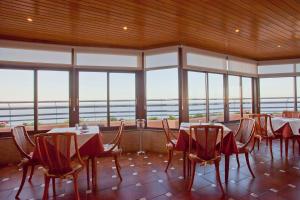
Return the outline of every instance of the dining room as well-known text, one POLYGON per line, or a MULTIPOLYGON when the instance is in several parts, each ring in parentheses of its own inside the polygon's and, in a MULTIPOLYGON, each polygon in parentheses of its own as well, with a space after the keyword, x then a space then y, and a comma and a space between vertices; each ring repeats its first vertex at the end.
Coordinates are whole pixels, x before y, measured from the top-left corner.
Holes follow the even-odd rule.
POLYGON ((206 1, 154 0, 67 1, 1 0, 0 8, 0 199, 69 199, 132 200, 187 199, 238 200, 259 199, 298 200, 300 194, 300 2, 293 0, 272 1, 268 0, 239 1, 227 0, 206 1))

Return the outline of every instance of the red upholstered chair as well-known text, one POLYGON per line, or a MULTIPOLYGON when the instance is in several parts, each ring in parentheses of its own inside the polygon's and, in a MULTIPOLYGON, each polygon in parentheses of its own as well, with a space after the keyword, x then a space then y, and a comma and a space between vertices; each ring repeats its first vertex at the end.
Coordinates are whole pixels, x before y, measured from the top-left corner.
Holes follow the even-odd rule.
POLYGON ((259 150, 259 145, 261 140, 264 139, 266 140, 266 144, 270 146, 270 153, 272 158, 273 158, 272 145, 272 141, 276 139, 279 139, 280 141, 280 147, 281 157, 282 155, 282 148, 283 138, 281 134, 276 133, 273 129, 272 124, 272 120, 271 115, 265 114, 250 114, 249 117, 254 119, 255 121, 255 136, 253 148, 254 148, 256 141, 258 144, 258 148, 259 150))
POLYGON ((41 134, 35 136, 36 147, 40 161, 44 169, 45 185, 43 197, 43 200, 48 199, 48 191, 50 179, 52 179, 53 188, 53 192, 55 196, 55 178, 65 179, 70 177, 74 179, 74 183, 75 199, 80 199, 79 194, 77 181, 79 172, 83 170, 84 166, 84 163, 81 158, 79 153, 76 133, 53 133, 51 134, 41 134))
POLYGON ((238 167, 240 167, 239 159, 238 154, 244 154, 245 154, 246 162, 249 170, 253 178, 255 178, 255 176, 251 168, 249 161, 249 153, 253 147, 250 145, 254 145, 255 124, 255 120, 253 119, 247 118, 243 118, 240 120, 240 124, 238 129, 235 135, 236 142, 238 149, 238 153, 236 156, 237 158, 238 167))
MULTIPOLYGON (((124 126, 124 121, 121 121, 120 125, 116 134, 112 141, 106 144, 104 144, 104 150, 101 154, 96 157, 100 158, 109 157, 113 157, 119 178, 122 182, 122 177, 120 171, 121 167, 119 163, 119 157, 121 156, 122 150, 120 146, 123 134, 124 126)), ((95 157, 90 157, 88 160, 88 164, 90 160, 92 163, 92 174, 97 178, 96 165, 97 167, 95 157)), ((95 190, 96 186, 96 182, 93 182, 93 187, 95 190)), ((88 169, 87 169, 88 171, 90 170, 88 169)))
POLYGON ((221 159, 221 151, 223 143, 223 127, 218 125, 198 125, 196 126, 192 126, 190 127, 189 148, 189 152, 188 157, 191 163, 191 177, 188 188, 189 192, 191 190, 193 183, 195 174, 196 164, 199 163, 200 165, 213 164, 215 165, 216 174, 216 178, 221 189, 224 195, 224 192, 221 181, 220 177, 219 166, 221 159), (193 139, 196 141, 196 151, 192 152, 191 144, 193 139))
POLYGON ((25 126, 15 126, 11 131, 13 140, 17 148, 21 155, 22 159, 20 164, 18 165, 22 167, 23 174, 20 186, 16 195, 17 199, 22 189, 26 179, 28 168, 32 167, 31 168, 31 172, 28 181, 30 182, 32 178, 34 171, 35 166, 39 164, 36 160, 34 160, 32 156, 35 145, 31 139, 30 138, 26 130, 25 126))
MULTIPOLYGON (((167 165, 165 169, 165 171, 166 173, 168 169, 172 160, 175 149, 175 146, 177 142, 177 138, 173 133, 171 129, 169 127, 168 119, 163 119, 162 122, 162 124, 166 138, 167 141, 166 146, 166 147, 168 151, 168 161, 167 165)), ((184 178, 186 175, 186 152, 183 152, 183 172, 184 178)))

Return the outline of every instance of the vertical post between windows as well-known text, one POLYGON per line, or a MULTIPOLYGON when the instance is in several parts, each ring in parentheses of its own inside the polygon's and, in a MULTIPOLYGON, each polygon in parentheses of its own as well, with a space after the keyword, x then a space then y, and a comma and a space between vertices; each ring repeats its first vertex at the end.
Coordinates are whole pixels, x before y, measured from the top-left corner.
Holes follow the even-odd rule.
POLYGON ((37 69, 34 69, 34 131, 37 132, 38 130, 38 76, 37 69))
POLYGON ((260 87, 259 78, 252 78, 252 109, 253 113, 260 113, 260 87))
POLYGON ((205 80, 206 96, 206 121, 208 122, 210 120, 209 115, 209 85, 208 74, 206 71, 205 76, 205 80))
POLYGON ((135 73, 136 95, 136 119, 146 119, 146 111, 145 106, 146 108, 146 103, 145 99, 146 99, 145 84, 145 80, 144 61, 144 52, 142 52, 142 60, 141 65, 142 70, 135 73))
POLYGON ((240 90, 240 117, 243 117, 243 81, 242 83, 243 79, 241 75, 240 78, 239 84, 240 90))
POLYGON ((178 78, 179 102, 179 124, 184 121, 188 121, 188 107, 187 98, 188 94, 187 81, 187 71, 185 70, 183 70, 183 54, 182 47, 179 47, 178 50, 178 78))
POLYGON ((228 99, 229 95, 228 82, 228 74, 224 74, 223 77, 223 89, 224 105, 224 122, 228 122, 229 120, 229 97, 228 99))
POLYGON ((292 77, 294 78, 294 111, 297 111, 297 94, 298 96, 297 91, 297 76, 292 77))
POLYGON ((110 74, 111 73, 107 72, 107 126, 110 127, 110 74))

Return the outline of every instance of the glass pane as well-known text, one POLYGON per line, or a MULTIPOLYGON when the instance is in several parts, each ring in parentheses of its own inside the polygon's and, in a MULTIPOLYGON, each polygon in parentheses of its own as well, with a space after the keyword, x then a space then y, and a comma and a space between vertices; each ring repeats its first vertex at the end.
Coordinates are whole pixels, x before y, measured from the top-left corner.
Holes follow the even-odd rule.
POLYGON ((294 103, 293 78, 291 77, 285 77, 281 78, 261 78, 260 81, 260 105, 261 113, 269 113, 277 115, 281 115, 282 111, 287 110, 294 110, 294 103))
POLYGON ((91 53, 78 53, 76 54, 77 60, 77 65, 90 66, 97 66, 116 67, 137 67, 137 63, 138 57, 135 55, 121 55, 111 54, 91 53))
POLYGON ((229 99, 229 120, 239 120, 241 116, 240 107, 241 106, 240 99, 240 77, 236 76, 228 76, 228 81, 229 99))
POLYGON ((187 53, 187 65, 191 66, 195 66, 209 68, 224 70, 226 70, 226 59, 225 57, 221 57, 210 55, 194 53, 187 53))
POLYGON ((125 121, 125 125, 135 125, 135 107, 136 103, 135 98, 135 74, 131 73, 110 73, 110 126, 119 126, 120 124, 119 120, 123 120, 125 121))
POLYGON ((49 71, 40 70, 38 73, 38 129, 43 130, 48 130, 54 127, 64 127, 69 126, 69 72, 65 71, 49 71))
POLYGON ((247 117, 247 113, 248 114, 252 113, 252 78, 244 77, 242 77, 242 94, 243 100, 242 98, 243 106, 243 117, 247 117))
POLYGON ((146 55, 145 58, 145 64, 146 68, 160 67, 167 66, 177 66, 178 64, 178 53, 176 52, 172 52, 170 53, 166 53, 150 55, 146 55))
MULTIPOLYGON (((300 111, 300 77, 297 77, 297 111, 300 111)), ((298 63, 299 67, 300 67, 300 66, 298 63)))
POLYGON ((36 50, 25 49, 7 48, 0 48, 0 60, 7 61, 23 62, 42 63, 66 64, 71 64, 71 51, 69 52, 56 51, 36 50))
POLYGON ((206 90, 205 77, 205 73, 193 72, 188 72, 188 90, 189 100, 188 98, 189 106, 189 121, 192 122, 200 122, 198 121, 205 122, 206 120, 206 90))
POLYGON ((146 80, 147 92, 147 127, 162 127, 161 119, 165 118, 169 118, 170 127, 173 128, 179 127, 179 123, 178 119, 179 115, 178 104, 178 68, 171 68, 173 69, 168 69, 148 71, 146 80))
POLYGON ((283 64, 279 65, 270 65, 262 66, 258 66, 258 73, 261 74, 268 74, 285 73, 293 73, 294 71, 294 65, 292 64, 283 64))
POLYGON ((100 124, 107 127, 107 73, 99 72, 79 72, 79 112, 80 124, 96 125, 100 124))
POLYGON ((209 120, 212 121, 224 121, 224 109, 223 82, 223 75, 221 74, 214 74, 210 73, 208 74, 209 88, 209 120))
POLYGON ((9 132, 11 127, 18 125, 27 125, 29 129, 33 129, 34 121, 34 103, 33 105, 34 97, 34 74, 32 70, 0 70, 0 83, 1 87, 0 104, 0 132, 9 132))

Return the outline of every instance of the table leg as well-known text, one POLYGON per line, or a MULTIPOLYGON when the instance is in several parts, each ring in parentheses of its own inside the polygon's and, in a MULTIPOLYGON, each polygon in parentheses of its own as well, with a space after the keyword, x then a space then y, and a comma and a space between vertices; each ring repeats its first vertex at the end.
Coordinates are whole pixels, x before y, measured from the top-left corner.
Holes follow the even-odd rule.
POLYGON ((230 159, 230 155, 225 155, 225 183, 228 183, 229 169, 230 159))
POLYGON ((288 154, 289 142, 289 138, 285 138, 284 141, 285 139, 285 152, 286 160, 288 158, 288 154))
POLYGON ((90 160, 92 160, 92 184, 93 190, 96 190, 97 186, 97 165, 95 157, 94 157, 90 160))

